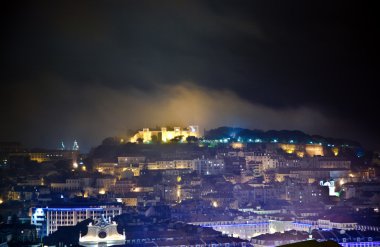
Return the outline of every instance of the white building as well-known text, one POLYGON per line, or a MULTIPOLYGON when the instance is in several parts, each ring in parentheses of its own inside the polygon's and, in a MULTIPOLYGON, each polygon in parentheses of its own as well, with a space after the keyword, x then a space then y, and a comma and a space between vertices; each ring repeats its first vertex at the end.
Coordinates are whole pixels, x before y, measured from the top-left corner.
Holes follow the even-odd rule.
POLYGON ((270 223, 267 218, 255 217, 249 216, 248 218, 238 217, 234 219, 227 220, 222 217, 218 220, 210 220, 206 219, 190 222, 190 224, 197 225, 204 227, 210 227, 217 231, 219 231, 223 233, 231 236, 248 240, 252 237, 267 233, 269 233, 270 229, 270 223))
POLYGON ((121 234, 117 232, 117 226, 116 222, 107 221, 103 215, 102 216, 99 221, 95 224, 90 223, 88 226, 88 230, 86 235, 82 236, 80 234, 79 243, 81 246, 90 247, 95 247, 102 246, 102 247, 118 245, 124 245, 126 240, 125 233, 121 234))
POLYGON ((43 208, 34 207, 30 209, 31 215, 31 224, 36 225, 37 231, 38 236, 46 236, 54 232, 61 226, 73 226, 82 221, 86 219, 90 218, 95 220, 100 218, 103 213, 105 217, 114 217, 122 213, 122 208, 119 206, 110 206, 106 206, 90 207, 69 207, 51 208, 47 207, 43 208))

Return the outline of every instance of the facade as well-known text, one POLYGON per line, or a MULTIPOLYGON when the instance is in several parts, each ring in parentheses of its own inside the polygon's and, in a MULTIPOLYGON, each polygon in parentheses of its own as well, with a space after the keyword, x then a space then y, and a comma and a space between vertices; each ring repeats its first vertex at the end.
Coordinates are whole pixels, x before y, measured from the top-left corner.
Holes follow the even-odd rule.
POLYGON ((247 170, 252 171, 254 175, 254 176, 259 177, 257 176, 262 176, 264 171, 275 169, 278 165, 278 160, 273 158, 272 157, 272 156, 266 153, 247 153, 245 157, 246 161, 246 166, 247 170))
POLYGON ((79 241, 79 245, 86 247, 94 247, 101 246, 103 247, 117 245, 121 245, 125 244, 125 233, 121 234, 117 232, 117 226, 116 222, 107 221, 103 214, 99 221, 95 224, 90 223, 88 226, 88 230, 86 235, 82 236, 80 234, 79 241))
POLYGON ((77 159, 79 155, 79 151, 77 150, 32 150, 32 151, 28 153, 30 159, 39 163, 51 161, 66 160, 77 160, 77 159))
POLYGON ((131 136, 130 142, 136 142, 139 140, 137 139, 142 139, 144 143, 148 143, 154 140, 155 139, 158 141, 165 142, 163 143, 168 142, 174 138, 182 136, 182 141, 186 141, 186 138, 190 136, 196 137, 200 137, 199 130, 199 126, 193 125, 191 125, 186 128, 176 127, 172 128, 162 127, 161 129, 155 130, 151 130, 148 128, 144 128, 136 133, 132 138, 131 136))
POLYGON ((96 188, 102 189, 109 190, 109 188, 115 185, 116 181, 116 179, 114 178, 97 178, 95 184, 96 188))
POLYGON ((316 167, 319 168, 327 168, 332 169, 336 168, 341 169, 350 169, 351 167, 351 161, 346 159, 335 158, 319 157, 315 160, 317 161, 316 167))
POLYGON ((122 157, 117 157, 119 166, 120 165, 130 165, 137 164, 145 162, 145 159, 147 159, 143 156, 120 156, 122 157))
POLYGON ((105 174, 111 175, 115 176, 119 178, 127 177, 128 172, 131 176, 139 176, 143 165, 143 163, 119 163, 105 162, 101 162, 103 163, 98 163, 94 166, 94 170, 95 170, 100 173, 105 174))
POLYGON ((225 170, 225 163, 223 159, 196 159, 198 160, 194 160, 195 169, 197 170, 199 174, 204 175, 214 175, 223 174, 225 170))
POLYGON ((335 168, 301 168, 299 169, 294 169, 289 172, 292 174, 298 174, 299 177, 304 178, 312 178, 320 180, 321 179, 331 178, 332 179, 345 178, 349 177, 350 171, 349 169, 335 168))
POLYGON ((195 170, 195 164, 194 160, 164 160, 166 161, 161 161, 151 162, 146 164, 146 168, 149 170, 161 170, 180 169, 188 169, 195 170))
POLYGON ((318 222, 318 227, 322 229, 336 229, 349 230, 355 230, 358 224, 352 219, 338 219, 331 217, 329 218, 318 219, 317 224, 318 222))
POLYGON ((249 240, 250 238, 261 234, 268 233, 270 229, 269 224, 270 226, 268 219, 264 218, 258 218, 250 216, 249 218, 237 217, 239 218, 232 218, 224 217, 220 216, 219 218, 215 219, 208 218, 206 217, 193 219, 189 224, 205 227, 209 227, 224 234, 238 238, 249 240))
POLYGON ((93 179, 91 178, 79 178, 77 179, 66 179, 65 183, 51 183, 50 186, 51 190, 54 191, 66 191, 79 190, 83 188, 91 186, 93 179))
POLYGON ((70 208, 66 207, 59 207, 51 208, 47 207, 43 208, 38 207, 34 207, 30 209, 31 219, 31 224, 36 225, 37 231, 38 236, 47 236, 54 232, 61 226, 73 226, 82 221, 86 219, 90 218, 95 220, 100 218, 103 214, 106 217, 114 217, 122 213, 122 208, 118 206, 106 206, 92 207, 86 206, 88 207, 74 207, 70 208))

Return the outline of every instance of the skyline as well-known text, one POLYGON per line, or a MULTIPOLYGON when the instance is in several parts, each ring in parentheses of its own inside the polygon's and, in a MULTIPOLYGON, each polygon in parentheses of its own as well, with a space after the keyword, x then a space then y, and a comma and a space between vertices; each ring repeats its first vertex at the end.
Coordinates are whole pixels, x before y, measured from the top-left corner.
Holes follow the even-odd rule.
POLYGON ((309 134, 298 130, 269 130, 265 131, 258 129, 251 129, 238 127, 222 126, 215 128, 200 130, 199 126, 177 127, 169 125, 157 126, 150 128, 141 128, 137 130, 129 130, 129 133, 117 136, 109 136, 105 137, 98 143, 91 146, 89 151, 87 148, 79 148, 79 144, 77 140, 61 140, 57 145, 48 147, 34 146, 27 146, 20 141, 6 141, 0 142, 4 145, 11 144, 17 144, 20 148, 24 148, 25 150, 38 151, 48 150, 79 151, 86 153, 97 147, 104 145, 104 142, 109 143, 117 141, 120 145, 127 144, 138 144, 143 141, 144 144, 161 144, 188 143, 187 137, 191 136, 196 137, 190 143, 199 142, 216 144, 219 142, 224 144, 228 143, 232 146, 237 143, 245 145, 249 143, 275 143, 289 145, 318 145, 326 148, 339 147, 345 147, 356 148, 358 152, 371 151, 375 151, 366 149, 358 141, 345 138, 335 138, 327 136, 309 134), (169 130, 163 137, 160 133, 163 128, 169 130), (187 131, 192 128, 196 128, 192 134, 187 131), (143 134, 145 129, 150 133, 147 135, 143 134), (174 129, 178 129, 179 132, 176 134, 174 129))
POLYGON ((77 139, 85 150, 100 143, 105 137, 125 134, 128 130, 170 123, 198 124, 202 130, 222 126, 228 126, 267 130, 296 129, 311 134, 352 139, 371 149, 379 149, 380 132, 374 119, 379 112, 373 85, 379 81, 377 56, 379 49, 376 9, 369 3, 330 2, 324 1, 312 4, 300 1, 291 5, 285 2, 219 1, 195 1, 187 2, 165 1, 137 1, 115 5, 98 2, 85 3, 69 2, 64 4, 39 2, 27 3, 22 7, 9 4, 4 7, 4 22, 0 80, 5 83, 0 93, 2 118, 0 125, 1 141, 19 141, 28 146, 45 147, 58 146, 59 142, 77 139))

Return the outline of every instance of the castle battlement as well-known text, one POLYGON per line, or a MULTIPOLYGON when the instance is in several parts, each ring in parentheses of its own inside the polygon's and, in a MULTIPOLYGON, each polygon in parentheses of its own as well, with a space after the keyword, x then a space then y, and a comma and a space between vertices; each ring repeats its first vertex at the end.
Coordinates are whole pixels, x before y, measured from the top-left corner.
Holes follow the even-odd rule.
POLYGON ((164 143, 168 142, 174 138, 176 138, 181 137, 182 141, 186 141, 186 138, 190 136, 197 137, 197 138, 200 136, 199 131, 199 126, 195 125, 191 125, 186 128, 176 127, 161 127, 161 129, 156 129, 142 128, 144 129, 138 131, 130 140, 132 142, 136 142, 139 140, 137 139, 142 139, 144 143, 148 143, 155 139, 158 141, 164 142, 164 143))

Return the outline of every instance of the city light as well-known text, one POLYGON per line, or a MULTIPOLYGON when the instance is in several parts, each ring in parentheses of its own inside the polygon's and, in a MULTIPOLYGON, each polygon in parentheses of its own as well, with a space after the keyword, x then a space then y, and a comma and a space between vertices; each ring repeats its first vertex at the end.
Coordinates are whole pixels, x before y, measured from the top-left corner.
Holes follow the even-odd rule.
POLYGON ((177 185, 177 192, 176 190, 177 200, 179 202, 181 202, 181 185, 177 185))
POLYGON ((134 187, 136 188, 132 188, 132 192, 141 192, 141 188, 139 187, 134 187))
POLYGON ((339 152, 339 148, 338 147, 334 147, 331 149, 334 155, 334 156, 338 156, 339 152))
POLYGON ((289 154, 293 154, 294 153, 296 149, 296 145, 294 144, 279 144, 281 149, 285 152, 289 154))
POLYGON ((73 164, 73 168, 76 169, 78 168, 78 164, 77 161, 74 161, 73 164))

